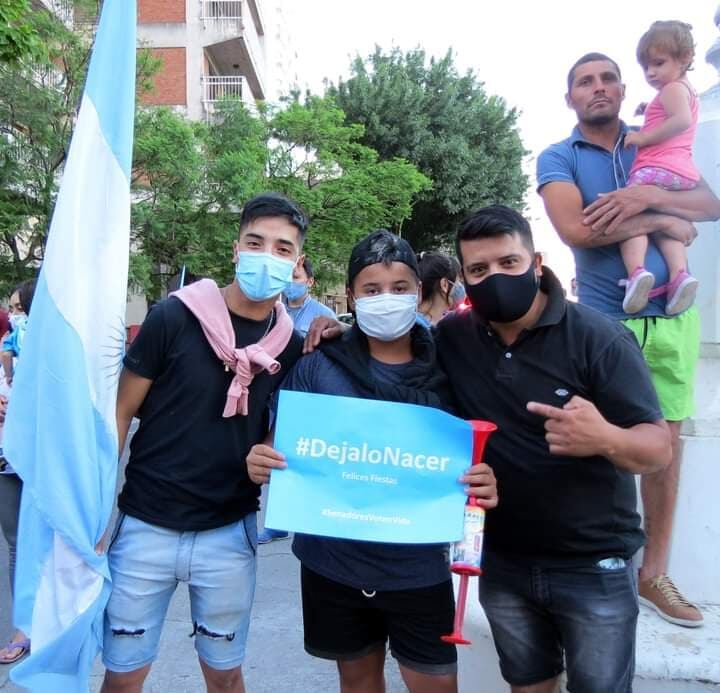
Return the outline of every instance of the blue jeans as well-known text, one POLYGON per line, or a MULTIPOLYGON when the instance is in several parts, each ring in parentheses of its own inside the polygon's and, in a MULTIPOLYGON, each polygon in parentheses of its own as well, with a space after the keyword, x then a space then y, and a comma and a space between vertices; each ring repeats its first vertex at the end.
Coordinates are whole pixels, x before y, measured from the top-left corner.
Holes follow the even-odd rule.
POLYGON ((513 686, 528 686, 556 677, 567 667, 568 690, 574 693, 629 693, 632 689, 638 604, 635 572, 630 562, 612 557, 586 565, 554 566, 486 555, 483 561, 483 575, 480 579, 480 600, 489 620, 503 676, 513 686))
POLYGON ((136 518, 121 515, 109 550, 109 562, 113 585, 105 616, 103 662, 108 670, 115 672, 131 672, 149 664, 156 658, 163 624, 172 595, 180 581, 188 583, 196 651, 201 659, 213 669, 228 670, 240 666, 243 660, 255 586, 257 534, 255 513, 251 513, 237 523, 211 530, 195 532, 181 532, 148 524, 136 518))

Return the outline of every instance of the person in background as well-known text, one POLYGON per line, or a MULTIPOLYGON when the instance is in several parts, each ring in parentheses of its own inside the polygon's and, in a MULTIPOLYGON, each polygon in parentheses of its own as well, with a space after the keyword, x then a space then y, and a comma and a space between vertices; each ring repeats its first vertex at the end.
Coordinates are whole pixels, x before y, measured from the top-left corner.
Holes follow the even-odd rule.
POLYGON ((420 302, 418 308, 418 322, 428 329, 436 324, 449 312, 456 309, 465 298, 465 291, 461 276, 460 266, 456 258, 437 252, 425 252, 418 254, 418 266, 422 285, 420 302))
POLYGON ((29 312, 35 290, 36 280, 32 279, 20 283, 11 296, 8 319, 10 330, 3 336, 0 359, 4 372, 5 379, 9 387, 12 383, 14 372, 14 360, 19 356, 26 329, 29 312))
MULTIPOLYGON (((287 311, 293 321, 296 331, 305 336, 313 319, 319 316, 327 316, 335 319, 335 312, 309 295, 315 283, 315 277, 311 261, 306 256, 302 265, 298 265, 293 273, 293 283, 283 291, 283 298, 286 304, 287 311)), ((258 535, 258 544, 264 544, 288 538, 288 532, 264 528, 258 535)), ((265 505, 267 492, 264 488, 262 505, 265 505)))
POLYGON ((0 308, 0 339, 4 339, 6 335, 10 328, 9 317, 8 312, 0 308))
MULTIPOLYGON (((12 331, 8 332, 3 340, 2 353, 2 368, 0 372, 0 526, 8 546, 10 593, 14 594, 14 583, 18 524, 22 482, 2 453, 2 431, 10 393, 10 387, 14 371, 14 362, 20 355, 27 319, 29 315, 35 290, 36 280, 22 282, 11 295, 9 310, 9 320, 12 331)), ((16 630, 9 643, 0 650, 0 666, 15 663, 30 651, 30 641, 22 631, 16 630)))
MULTIPOLYGON (((549 218, 561 239, 572 249, 575 259, 579 301, 622 323, 635 334, 649 367, 664 416, 670 427, 673 458, 671 465, 655 473, 643 475, 641 485, 647 539, 639 575, 640 600, 669 622, 693 628, 703 624, 702 611, 684 596, 667 572, 680 473, 682 450, 680 435, 682 421, 694 413, 694 383, 700 343, 700 315, 695 305, 679 315, 667 316, 665 296, 652 296, 643 311, 629 316, 623 309, 625 291, 620 282, 628 277, 620 251, 620 241, 660 232, 689 246, 698 234, 692 222, 720 218, 720 202, 702 178, 692 190, 669 191, 654 185, 625 186, 638 149, 623 145, 631 131, 618 115, 626 93, 617 63, 604 54, 590 52, 577 60, 568 73, 566 103, 577 115, 577 124, 570 137, 545 149, 537 159, 537 185, 549 218)), ((650 238, 644 267, 655 276, 657 285, 667 285, 671 280, 666 261, 650 238)))
POLYGON ((312 297, 310 293, 315 283, 315 276, 311 261, 306 257, 301 265, 297 266, 293 274, 293 282, 283 293, 283 297, 286 303, 287 310, 294 323, 295 328, 304 338, 313 319, 318 316, 324 315, 335 318, 335 314, 331 309, 312 297))

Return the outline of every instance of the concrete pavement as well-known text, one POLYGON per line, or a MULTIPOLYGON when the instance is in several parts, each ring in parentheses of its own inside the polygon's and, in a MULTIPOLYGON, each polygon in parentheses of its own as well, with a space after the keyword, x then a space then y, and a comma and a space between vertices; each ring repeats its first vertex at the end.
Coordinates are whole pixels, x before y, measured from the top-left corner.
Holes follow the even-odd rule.
MULTIPOLYGON (((338 690, 335 664, 311 657, 304 652, 299 587, 299 564, 290 551, 290 542, 284 539, 259 548, 257 591, 248 641, 246 663, 244 667, 246 686, 249 693, 324 693, 338 690)), ((205 690, 190 634, 192 628, 186 587, 180 584, 172 601, 162 637, 160 654, 143 689, 148 693, 197 693, 205 690)), ((7 552, 5 542, 0 537, 0 637, 5 638, 11 635, 9 594, 7 588, 7 552)), ((388 656, 386 680, 388 693, 406 691, 394 660, 388 656)), ((23 690, 8 680, 8 667, 0 667, 0 691, 18 693, 23 690)), ((102 668, 98 661, 91 682, 90 691, 98 691, 102 680, 102 668)))
MULTIPOLYGON (((257 584, 244 668, 246 687, 249 693, 324 693, 338 690, 336 667, 334 663, 313 658, 305 653, 303 647, 299 568, 299 563, 291 553, 289 539, 259 547, 257 584)), ((144 686, 145 693, 201 693, 205 688, 190 634, 192 630, 187 587, 180 583, 171 602, 161 641, 160 653, 144 686)), ((11 603, 8 584, 7 545, 0 533, 0 641, 5 642, 13 633, 11 622, 11 603)), ((397 693, 407 690, 402 681, 395 660, 388 655, 386 670, 387 693, 397 693)), ((0 690, 4 693, 20 693, 24 690, 13 684, 8 678, 10 667, 0 665, 0 690)), ((91 678, 90 692, 99 691, 104 670, 98 660, 91 678)), ((119 466, 118 489, 121 485, 128 456, 126 447, 119 466)), ((136 429, 135 422, 129 433, 128 441, 136 429)))
MULTIPOLYGON (((336 667, 334 663, 310 657, 303 650, 299 563, 291 553, 289 539, 259 547, 257 584, 244 668, 246 687, 249 693, 324 693, 338 690, 336 667)), ((205 688, 190 634, 192 630, 187 586, 180 584, 171 602, 161 641, 160 654, 144 686, 145 693, 201 693, 205 688)), ((0 533, 0 641, 4 642, 12 636, 10 597, 8 583, 7 545, 0 533)), ((397 693, 407 690, 402 681, 395 660, 388 655, 386 670, 387 693, 397 693)), ((0 690, 4 693, 20 693, 24 691, 8 680, 9 667, 0 665, 0 690)), ((100 690, 103 668, 98 660, 91 681, 90 689, 93 693, 100 690)), ((128 453, 126 446, 118 472, 118 490, 122 484, 128 453)), ((135 421, 129 433, 128 442, 137 428, 135 421)))

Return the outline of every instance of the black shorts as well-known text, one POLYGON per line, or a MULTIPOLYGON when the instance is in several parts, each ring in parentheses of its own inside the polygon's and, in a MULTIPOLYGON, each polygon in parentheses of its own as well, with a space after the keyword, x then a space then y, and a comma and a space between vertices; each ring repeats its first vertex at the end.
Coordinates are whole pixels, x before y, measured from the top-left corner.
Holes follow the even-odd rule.
POLYGON ((305 650, 311 655, 332 660, 349 660, 359 658, 379 649, 383 650, 389 639, 391 653, 400 664, 416 672, 439 675, 455 673, 457 669, 457 655, 455 646, 441 641, 441 636, 452 632, 454 615, 454 594, 451 580, 429 587, 392 591, 380 591, 368 592, 344 585, 313 572, 303 565, 301 573, 305 650))

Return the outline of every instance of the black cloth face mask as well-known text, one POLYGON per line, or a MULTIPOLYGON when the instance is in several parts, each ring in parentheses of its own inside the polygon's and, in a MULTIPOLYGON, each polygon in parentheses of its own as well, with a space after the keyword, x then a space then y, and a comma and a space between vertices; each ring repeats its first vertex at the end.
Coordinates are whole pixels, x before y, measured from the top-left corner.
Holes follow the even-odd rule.
POLYGON ((529 268, 525 273, 518 275, 513 275, 502 273, 496 273, 476 284, 466 283, 466 291, 473 309, 484 321, 500 323, 510 323, 520 318, 528 312, 537 294, 539 283, 535 271, 535 262, 532 262, 529 268))

